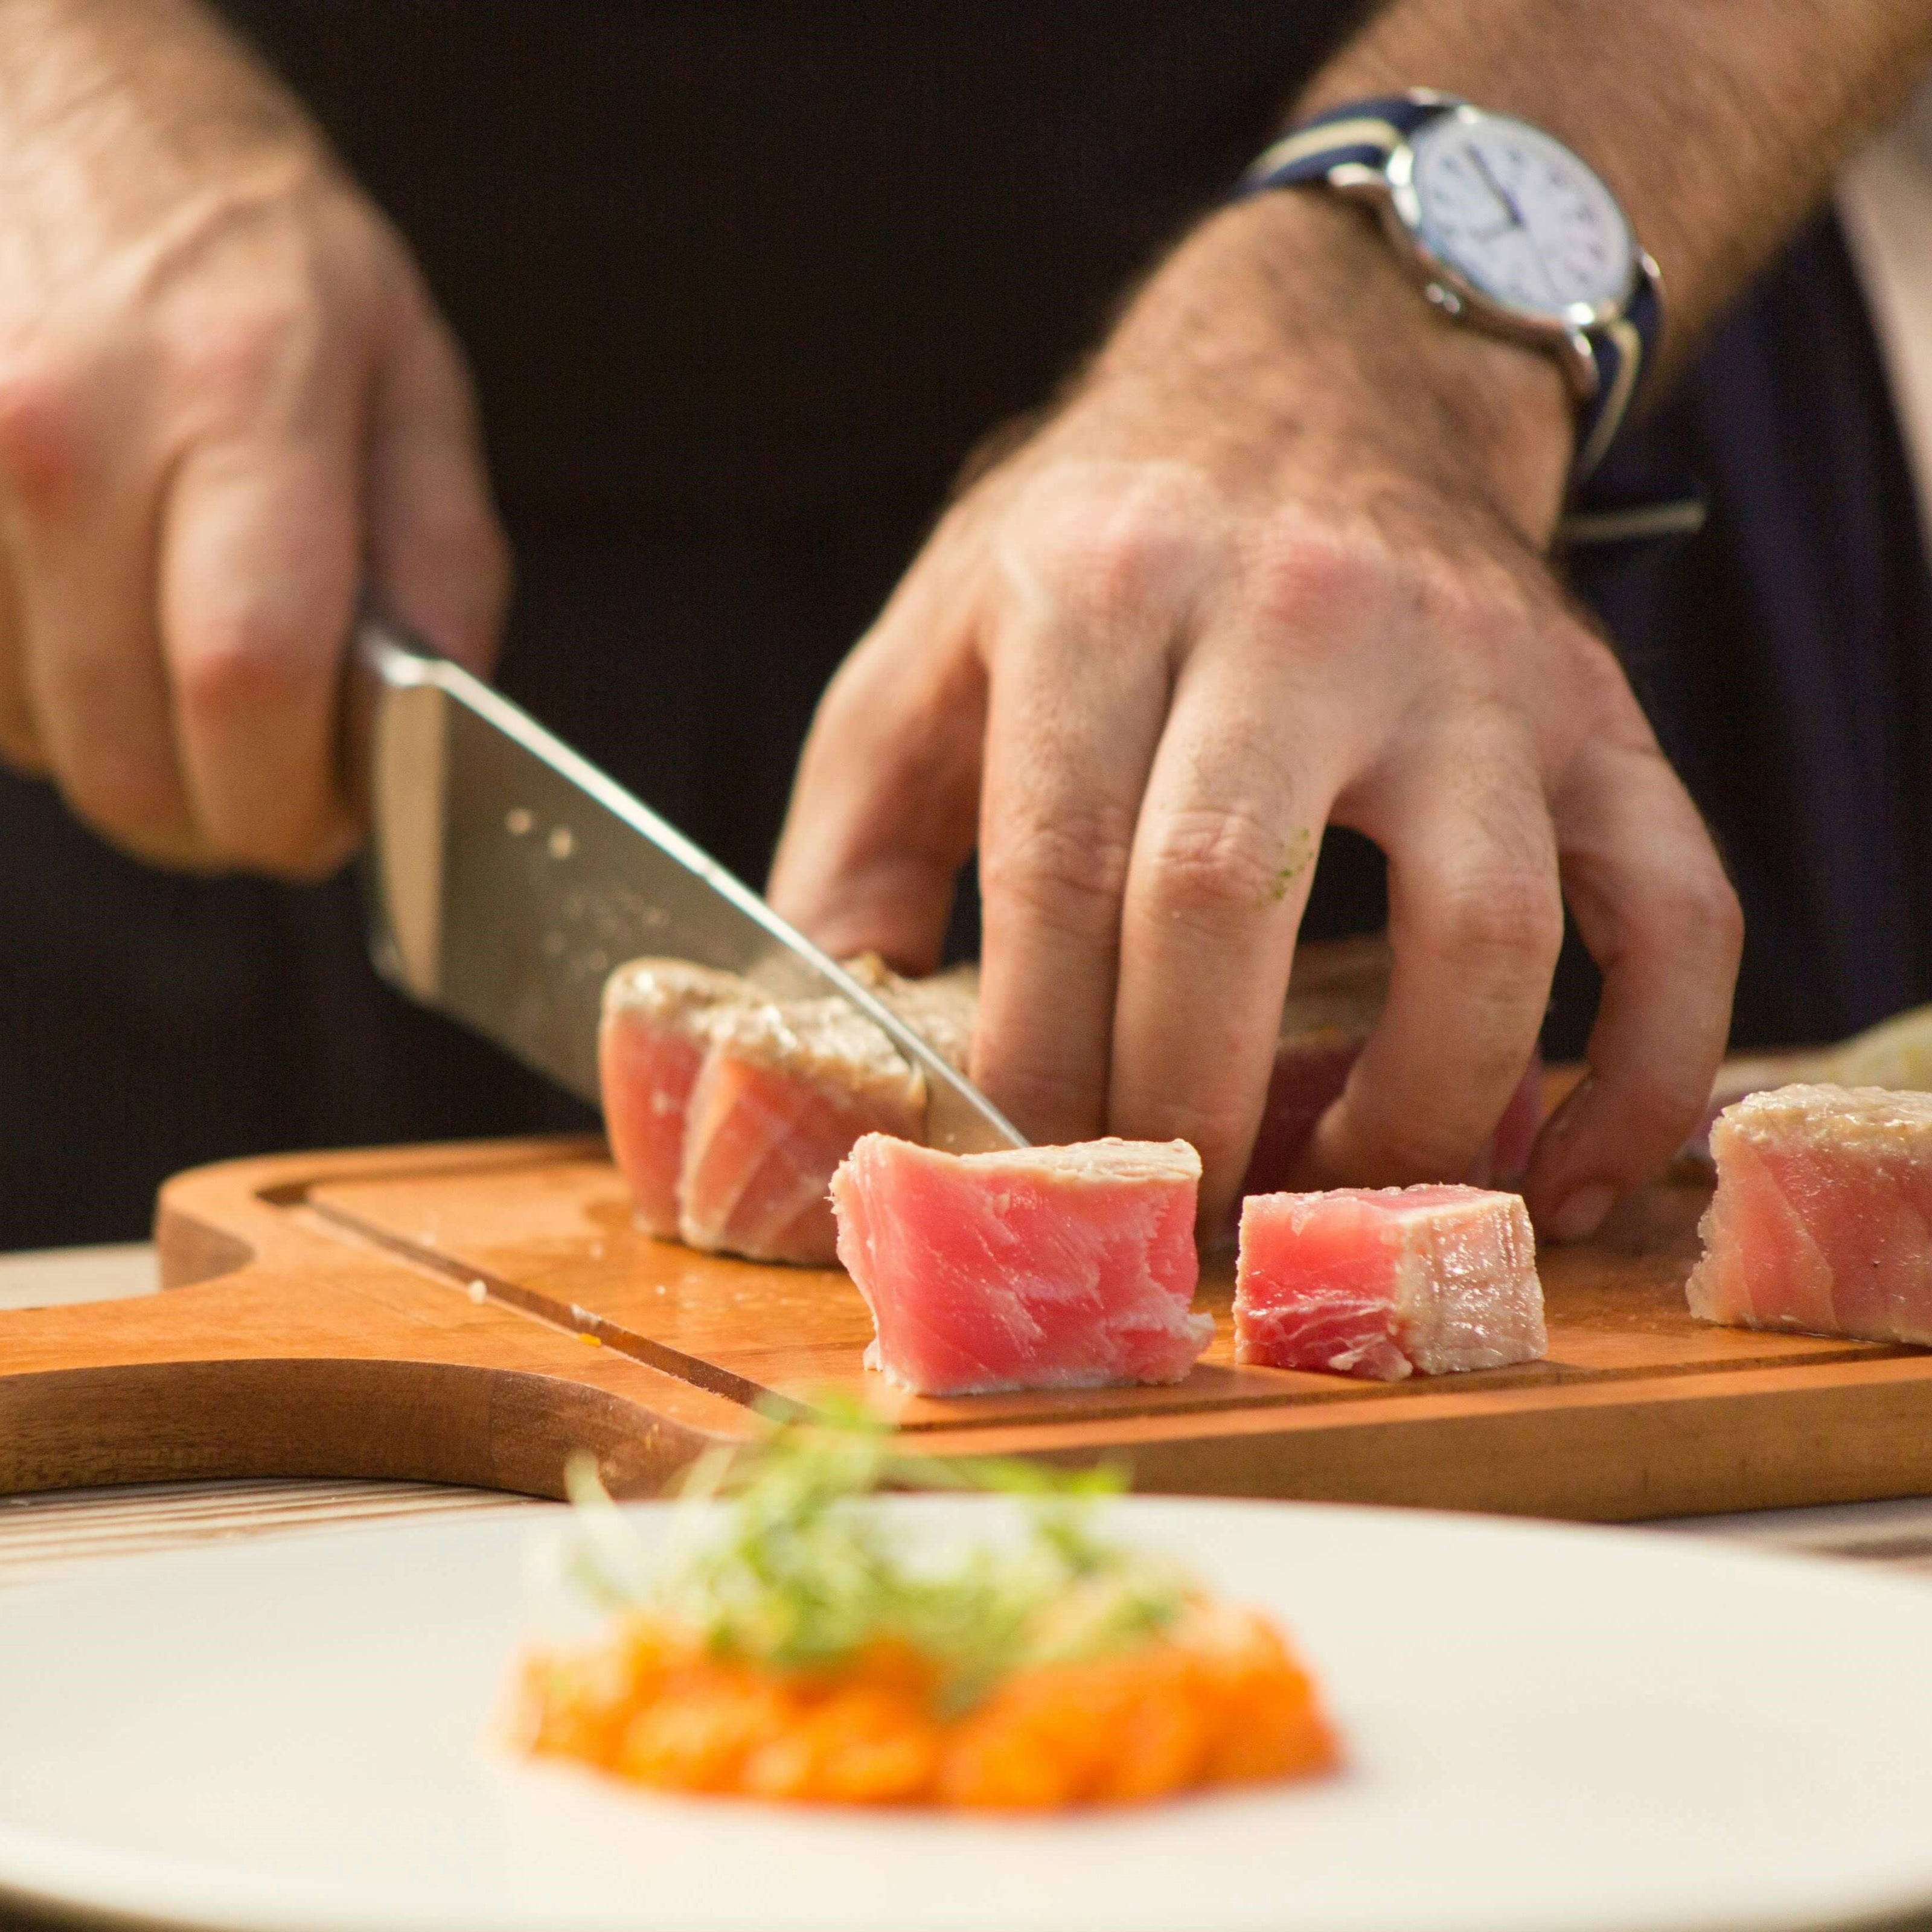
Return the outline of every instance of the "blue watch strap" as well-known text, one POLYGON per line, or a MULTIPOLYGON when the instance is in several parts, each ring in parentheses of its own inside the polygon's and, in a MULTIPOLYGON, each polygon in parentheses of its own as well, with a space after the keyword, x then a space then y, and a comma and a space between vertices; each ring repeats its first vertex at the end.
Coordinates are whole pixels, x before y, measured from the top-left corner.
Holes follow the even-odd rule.
POLYGON ((1378 170, 1385 166, 1398 144, 1424 123, 1456 104, 1446 98, 1396 95, 1366 99, 1331 110, 1299 124, 1267 148, 1242 176, 1231 198, 1240 200, 1270 190, 1328 181, 1336 169, 1351 164, 1378 170))
POLYGON ((1582 332, 1598 371, 1596 392, 1580 411, 1576 456, 1572 469, 1572 488, 1588 479, 1616 437, 1639 387, 1661 330, 1661 310, 1654 274, 1646 257, 1640 256, 1639 284, 1622 315, 1582 332))
MULTIPOLYGON (((1630 509, 1604 518, 1581 509, 1576 496, 1618 436, 1655 349, 1661 326, 1661 308, 1654 264, 1640 252, 1639 283, 1621 314, 1580 332, 1596 370, 1593 392, 1579 406, 1576 451, 1569 484, 1574 515, 1567 521, 1563 540, 1570 544, 1625 544, 1660 533, 1641 527, 1646 519, 1630 509)), ((1352 170, 1367 178, 1384 175, 1397 147, 1429 122, 1462 105, 1455 98, 1417 89, 1410 94, 1370 98, 1329 110, 1297 126, 1268 148, 1240 177, 1229 199, 1241 200, 1279 188, 1318 184, 1350 188, 1352 170)), ((1654 508, 1670 534, 1681 535, 1701 520, 1702 503, 1694 497, 1654 508)))

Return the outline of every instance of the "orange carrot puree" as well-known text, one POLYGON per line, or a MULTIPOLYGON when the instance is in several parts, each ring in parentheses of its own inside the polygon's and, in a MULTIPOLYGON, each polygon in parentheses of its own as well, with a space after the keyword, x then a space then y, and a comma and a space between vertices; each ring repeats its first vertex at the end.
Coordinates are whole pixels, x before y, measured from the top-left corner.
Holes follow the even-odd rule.
POLYGON ((938 1670, 903 1643, 876 1642, 832 1671, 791 1671, 716 1655, 658 1620, 632 1613, 595 1646, 533 1655, 524 1666, 512 1725, 515 1740, 532 1754, 572 1757, 657 1789, 825 1803, 918 1804, 1030 1810, 1144 1800, 1204 1786, 1290 1778, 1332 1768, 1338 1753, 1310 1682, 1270 1623, 1252 1612, 1196 1602, 1160 1638, 1083 1660, 1015 1670, 963 1714, 946 1715, 937 1702, 938 1670))

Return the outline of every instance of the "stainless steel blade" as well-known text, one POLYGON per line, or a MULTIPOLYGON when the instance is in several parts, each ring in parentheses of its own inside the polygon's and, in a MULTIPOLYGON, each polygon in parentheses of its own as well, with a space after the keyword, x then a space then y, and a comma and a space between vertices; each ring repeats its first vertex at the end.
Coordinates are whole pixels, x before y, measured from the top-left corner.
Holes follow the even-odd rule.
POLYGON ((928 1094, 928 1133, 934 1144, 959 1151, 1024 1144, 1004 1115, 894 1014, 702 850, 518 708, 454 664, 414 648, 392 628, 368 619, 358 628, 350 734, 354 782, 367 788, 372 832, 363 871, 373 957, 383 975, 416 1000, 448 1012, 593 1105, 598 1100, 596 1040, 602 986, 614 966, 644 954, 682 958, 753 978, 780 998, 840 995, 863 1012, 924 1074, 928 1094))

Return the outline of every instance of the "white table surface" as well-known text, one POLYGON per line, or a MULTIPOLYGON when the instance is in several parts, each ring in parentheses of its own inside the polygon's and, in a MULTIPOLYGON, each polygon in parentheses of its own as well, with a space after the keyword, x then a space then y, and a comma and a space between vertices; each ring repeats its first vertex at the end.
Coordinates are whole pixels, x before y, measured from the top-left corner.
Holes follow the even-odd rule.
MULTIPOLYGON (((0 1588, 108 1556, 246 1536, 294 1534, 350 1522, 476 1510, 538 1510, 556 1506, 503 1493, 404 1482, 278 1480, 173 1483, 0 1497, 0 1588)), ((1932 1580, 1932 1497, 1726 1516, 1679 1519, 1647 1526, 1676 1534, 1743 1539, 1836 1560, 1873 1563, 1932 1580)), ((0 1256, 0 1310, 53 1305, 158 1292, 153 1251, 145 1244, 0 1256)), ((39 1923, 10 1916, 0 1907, 0 1932, 40 1932, 39 1923)), ((1932 1932, 1932 1917, 1910 1922, 1914 1932, 1932 1932)))

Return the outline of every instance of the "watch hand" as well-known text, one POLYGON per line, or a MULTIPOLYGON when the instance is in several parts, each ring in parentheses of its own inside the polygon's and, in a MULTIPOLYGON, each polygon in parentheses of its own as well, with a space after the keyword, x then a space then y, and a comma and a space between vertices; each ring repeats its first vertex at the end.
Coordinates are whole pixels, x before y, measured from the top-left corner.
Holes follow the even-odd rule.
POLYGON ((1471 148, 1471 158, 1486 184, 1511 218, 1508 226, 1526 227, 1520 208, 1513 196, 1498 180, 1480 151, 1471 148))
POLYGON ((1525 238, 1531 258, 1552 303, 1561 304, 1562 298, 1531 231, 1525 227, 1525 238))
POLYGON ((1508 223, 1479 238, 1494 239, 1514 230, 1521 231, 1537 272, 1552 302, 1560 302, 1562 298, 1537 244, 1534 231, 1525 218, 1519 203, 1496 176, 1480 151, 1472 148, 1471 158, 1485 182, 1510 218, 1508 223))

